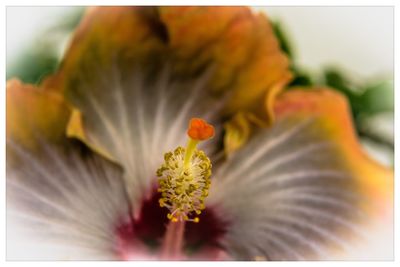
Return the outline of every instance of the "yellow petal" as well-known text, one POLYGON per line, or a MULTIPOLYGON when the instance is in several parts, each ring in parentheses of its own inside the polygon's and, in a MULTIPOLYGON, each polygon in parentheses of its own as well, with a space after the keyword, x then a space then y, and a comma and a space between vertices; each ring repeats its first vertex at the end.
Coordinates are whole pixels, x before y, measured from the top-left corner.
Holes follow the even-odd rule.
POLYGON ((255 128, 260 127, 266 127, 266 124, 251 113, 247 112, 238 112, 227 122, 224 125, 225 134, 224 137, 224 153, 228 156, 246 144, 249 139, 255 128))
POLYGON ((380 218, 390 218, 392 212, 393 202, 393 171, 379 164, 368 156, 363 150, 358 140, 354 127, 348 103, 345 97, 337 92, 324 88, 317 88, 308 90, 294 89, 286 92, 279 96, 274 107, 275 113, 278 119, 286 116, 307 117, 316 117, 319 121, 319 125, 325 129, 329 134, 330 139, 338 145, 342 153, 343 158, 357 178, 358 182, 358 189, 363 193, 371 200, 363 204, 363 209, 372 214, 380 218))
POLYGON ((67 127, 66 132, 67 137, 74 138, 86 143, 86 145, 92 149, 94 151, 106 158, 112 161, 115 161, 115 159, 100 147, 96 146, 89 142, 85 142, 88 140, 88 139, 84 130, 83 125, 83 120, 81 112, 77 109, 73 107, 71 114, 67 127))
POLYGON ((70 119, 68 123, 67 132, 67 136, 72 137, 74 137, 81 140, 85 140, 87 138, 83 129, 82 114, 77 109, 73 109, 71 115, 70 119))

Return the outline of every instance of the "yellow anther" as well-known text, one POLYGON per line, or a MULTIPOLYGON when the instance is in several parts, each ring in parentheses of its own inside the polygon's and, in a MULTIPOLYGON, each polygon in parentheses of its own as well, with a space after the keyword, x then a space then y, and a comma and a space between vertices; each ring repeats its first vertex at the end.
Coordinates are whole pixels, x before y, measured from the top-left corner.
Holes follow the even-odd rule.
POLYGON ((205 209, 204 201, 206 196, 208 196, 208 191, 210 184, 211 168, 211 164, 210 160, 203 151, 197 150, 196 146, 201 141, 211 137, 214 133, 213 127, 200 119, 195 119, 191 121, 188 132, 189 136, 189 140, 186 148, 180 147, 176 148, 173 152, 167 152, 164 156, 165 161, 157 171, 157 176, 159 176, 159 185, 158 192, 160 192, 162 197, 159 201, 160 207, 167 207, 170 211, 167 216, 171 221, 183 220, 188 221, 199 222, 198 216, 193 219, 188 217, 192 214, 201 214, 201 210, 205 209), (193 140, 192 136, 198 138, 193 140))

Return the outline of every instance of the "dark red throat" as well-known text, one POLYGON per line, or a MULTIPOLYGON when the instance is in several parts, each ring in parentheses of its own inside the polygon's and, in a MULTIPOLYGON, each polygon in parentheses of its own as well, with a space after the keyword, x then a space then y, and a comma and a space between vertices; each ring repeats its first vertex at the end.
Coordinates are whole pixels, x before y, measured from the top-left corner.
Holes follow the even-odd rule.
MULTIPOLYGON (((166 227, 169 222, 167 218, 168 209, 160 207, 158 201, 161 195, 154 189, 150 198, 143 201, 139 215, 134 218, 128 215, 131 219, 123 221, 121 220, 117 223, 116 232, 116 254, 123 259, 158 259, 158 254, 166 231, 166 227)), ((185 227, 184 236, 184 245, 183 252, 187 257, 187 259, 196 260, 212 260, 219 255, 222 249, 219 243, 226 230, 227 222, 223 222, 217 215, 215 209, 208 207, 199 216, 199 223, 188 222, 185 227)))

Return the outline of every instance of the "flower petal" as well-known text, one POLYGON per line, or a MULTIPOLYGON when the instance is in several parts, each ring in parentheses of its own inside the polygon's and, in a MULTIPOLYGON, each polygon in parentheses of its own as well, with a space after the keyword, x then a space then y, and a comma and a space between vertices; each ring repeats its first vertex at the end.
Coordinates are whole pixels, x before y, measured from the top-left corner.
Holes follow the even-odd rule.
POLYGON ((339 146, 343 154, 344 159, 356 176, 358 180, 358 187, 364 191, 366 195, 374 199, 376 205, 372 206, 368 205, 364 208, 374 211, 381 211, 382 215, 391 210, 391 206, 387 203, 393 199, 393 171, 379 164, 370 158, 363 150, 357 139, 347 101, 344 96, 331 90, 323 88, 316 88, 312 90, 303 90, 299 89, 291 91, 281 95, 276 102, 275 107, 276 116, 280 118, 288 116, 308 117, 311 115, 317 116, 328 133, 330 138, 339 146))
POLYGON ((91 71, 95 72, 102 67, 112 65, 117 57, 124 60, 120 63, 129 64, 142 62, 150 57, 155 61, 160 55, 161 50, 165 41, 165 34, 161 25, 157 24, 157 14, 155 8, 137 7, 94 7, 88 9, 76 31, 62 62, 59 77, 59 85, 63 89, 67 89, 83 76, 87 75, 89 81, 99 78, 94 75, 90 75, 91 71))
POLYGON ((13 140, 26 148, 37 150, 39 149, 37 141, 39 137, 43 140, 54 143, 60 143, 65 142, 65 131, 69 118, 70 112, 70 108, 61 95, 50 90, 44 86, 38 87, 22 83, 16 79, 12 79, 7 82, 7 90, 6 94, 7 108, 7 139, 13 140))
POLYGON ((9 250, 8 259, 42 259, 64 260, 70 257, 77 259, 94 259, 115 258, 113 228, 120 213, 125 216, 129 214, 128 203, 121 178, 121 170, 87 151, 84 155, 79 153, 83 148, 74 141, 68 139, 65 133, 72 109, 54 87, 55 77, 51 76, 38 87, 22 83, 14 78, 7 82, 7 221, 9 226, 7 230, 7 247, 18 246, 9 250))
MULTIPOLYGON (((78 116, 73 116, 68 131, 69 135, 79 138, 100 153, 122 164, 126 169, 126 178, 132 199, 140 196, 150 186, 154 171, 160 162, 163 153, 185 142, 185 128, 188 120, 194 116, 206 118, 207 113, 215 113, 223 103, 220 99, 215 102, 207 89, 211 81, 222 80, 222 76, 215 72, 215 68, 203 66, 196 68, 195 74, 176 70, 178 66, 188 66, 185 70, 190 69, 189 65, 196 62, 196 58, 180 57, 181 49, 175 46, 175 27, 166 19, 168 12, 174 12, 174 8, 160 8, 159 14, 155 8, 106 7, 91 9, 80 25, 62 64, 58 79, 68 99, 79 111, 78 116)), ((200 14, 213 16, 228 28, 234 25, 232 14, 242 14, 237 26, 235 38, 228 34, 222 43, 210 44, 210 48, 205 47, 203 52, 222 49, 224 45, 228 45, 233 38, 239 40, 246 39, 246 46, 266 47, 270 49, 261 55, 255 55, 256 61, 261 57, 267 59, 251 68, 252 61, 245 62, 249 55, 243 51, 237 57, 237 70, 244 66, 253 71, 268 68, 268 64, 283 66, 287 63, 285 57, 279 51, 277 43, 265 18, 253 16, 247 8, 212 9, 200 8, 200 14), (275 58, 281 59, 285 64, 276 63, 275 58)), ((270 71, 277 74, 272 79, 258 73, 248 81, 258 88, 257 95, 281 78, 280 71, 270 71)), ((223 60, 222 53, 211 52, 207 60, 219 63, 218 70, 224 69, 223 65, 230 63, 223 60)), ((253 85, 247 84, 240 87, 249 88, 253 85)), ((209 38, 201 34, 200 40, 209 38)), ((239 44, 234 49, 241 49, 239 44)), ((203 31, 201 26, 197 31, 203 31)), ((234 77, 236 73, 230 72, 234 77)), ((192 15, 188 15, 189 21, 192 15)), ((259 109, 264 106, 260 104, 259 109)))
POLYGON ((212 63, 216 71, 210 81, 210 87, 213 92, 220 92, 226 90, 232 91, 232 96, 225 110, 228 114, 241 109, 250 110, 267 119, 267 115, 263 109, 263 98, 269 94, 271 88, 278 85, 281 89, 291 77, 288 59, 280 49, 278 42, 274 34, 271 26, 264 14, 253 14, 249 8, 241 7, 160 7, 160 18, 165 24, 168 32, 170 49, 178 62, 176 67, 184 73, 196 72, 200 66, 212 63))
POLYGON ((271 115, 263 109, 263 98, 269 94, 271 88, 281 89, 290 78, 289 64, 287 58, 280 49, 278 42, 266 17, 262 14, 253 14, 248 7, 163 7, 157 8, 113 7, 91 8, 79 27, 70 47, 67 52, 62 65, 62 87, 67 88, 73 84, 74 76, 82 72, 87 72, 99 65, 108 65, 117 54, 124 58, 128 62, 143 62, 147 65, 156 65, 167 58, 173 63, 173 69, 182 77, 190 77, 201 70, 206 66, 213 66, 215 70, 207 87, 214 92, 220 92, 226 90, 233 91, 231 99, 226 108, 227 113, 235 112, 239 109, 248 109, 267 119, 271 115))
MULTIPOLYGON (((244 147, 235 152, 215 174, 207 204, 219 210, 224 218, 229 221, 226 237, 222 242, 230 254, 236 258, 247 259, 256 259, 262 256, 269 260, 334 259, 351 258, 350 254, 363 242, 373 244, 372 236, 379 222, 386 223, 386 227, 391 225, 391 203, 392 178, 391 173, 370 160, 360 152, 350 152, 349 145, 356 146, 356 140, 352 129, 347 104, 342 96, 327 90, 305 92, 307 91, 288 91, 280 97, 276 105, 277 121, 270 129, 261 131, 244 147)), ((368 250, 365 256, 375 259, 380 255, 368 250)), ((390 258, 390 249, 384 256, 390 258)))
POLYGON ((83 260, 116 259, 117 255, 116 250, 117 242, 115 233, 118 223, 124 220, 129 220, 130 211, 129 202, 122 178, 122 172, 119 168, 89 151, 75 141, 70 141, 67 151, 48 143, 41 143, 42 153, 40 157, 16 143, 8 142, 7 147, 22 160, 16 168, 7 162, 7 218, 9 227, 7 229, 7 246, 18 245, 18 249, 9 251, 8 258, 18 260, 36 260, 50 259, 55 260, 78 259, 83 260))
POLYGON ((224 125, 225 134, 224 135, 224 153, 228 156, 241 147, 247 143, 249 138, 250 138, 253 131, 258 128, 267 126, 265 122, 259 119, 251 113, 247 112, 238 112, 227 122, 224 125))
MULTIPOLYGON (((211 61, 215 68, 215 72, 210 82, 210 88, 215 92, 220 92, 226 90, 232 91, 230 100, 225 108, 226 113, 235 113, 239 110, 247 110, 238 114, 226 124, 225 153, 228 154, 247 142, 250 132, 258 128, 250 122, 257 121, 254 114, 263 119, 263 125, 271 123, 273 118, 272 103, 276 95, 291 78, 288 68, 289 63, 285 55, 281 52, 277 41, 273 33, 272 28, 264 14, 253 14, 248 8, 238 7, 160 7, 160 18, 166 25, 169 34, 170 50, 176 53, 177 68, 182 72, 194 72, 201 66, 211 61), (267 109, 264 109, 264 98, 268 103, 267 109)), ((257 125, 261 126, 258 121, 257 125)))
MULTIPOLYGON (((208 95, 204 87, 208 78, 207 74, 199 76, 198 80, 184 81, 171 78, 167 67, 160 73, 152 75, 151 79, 139 70, 133 67, 129 69, 123 68, 117 63, 103 69, 93 69, 90 74, 98 78, 89 82, 84 74, 76 81, 75 86, 69 89, 68 95, 72 102, 81 112, 85 133, 88 143, 102 151, 124 167, 125 171, 124 176, 135 209, 137 208, 136 204, 145 194, 150 192, 156 177, 155 172, 163 160, 163 154, 185 143, 187 138, 186 131, 188 121, 193 117, 203 118, 216 124, 217 137, 221 135, 221 128, 215 118, 216 113, 221 105, 208 95)), ((209 147, 219 141, 216 139, 204 144, 209 147)))

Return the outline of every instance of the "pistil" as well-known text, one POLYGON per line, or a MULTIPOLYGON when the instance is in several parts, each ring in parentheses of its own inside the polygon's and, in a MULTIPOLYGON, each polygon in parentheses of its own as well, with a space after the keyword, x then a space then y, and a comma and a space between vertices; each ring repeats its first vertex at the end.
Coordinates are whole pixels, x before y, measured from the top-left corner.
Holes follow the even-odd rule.
POLYGON ((176 222, 170 220, 166 229, 166 233, 164 237, 161 249, 161 253, 160 258, 162 260, 183 260, 184 256, 182 253, 184 236, 185 224, 185 220, 181 220, 176 222))
POLYGON ((204 201, 207 196, 210 185, 211 165, 210 159, 206 156, 204 152, 197 149, 197 144, 201 141, 211 138, 214 134, 214 128, 202 119, 195 118, 190 121, 187 133, 189 137, 186 148, 178 147, 173 152, 167 152, 164 156, 165 161, 157 171, 157 175, 159 178, 159 187, 158 191, 162 194, 159 200, 160 207, 164 207, 168 208, 170 212, 167 216, 169 220, 162 246, 160 258, 166 260, 176 260, 182 257, 181 253, 183 245, 183 240, 185 225, 186 221, 198 223, 200 219, 197 217, 205 207, 204 201))

